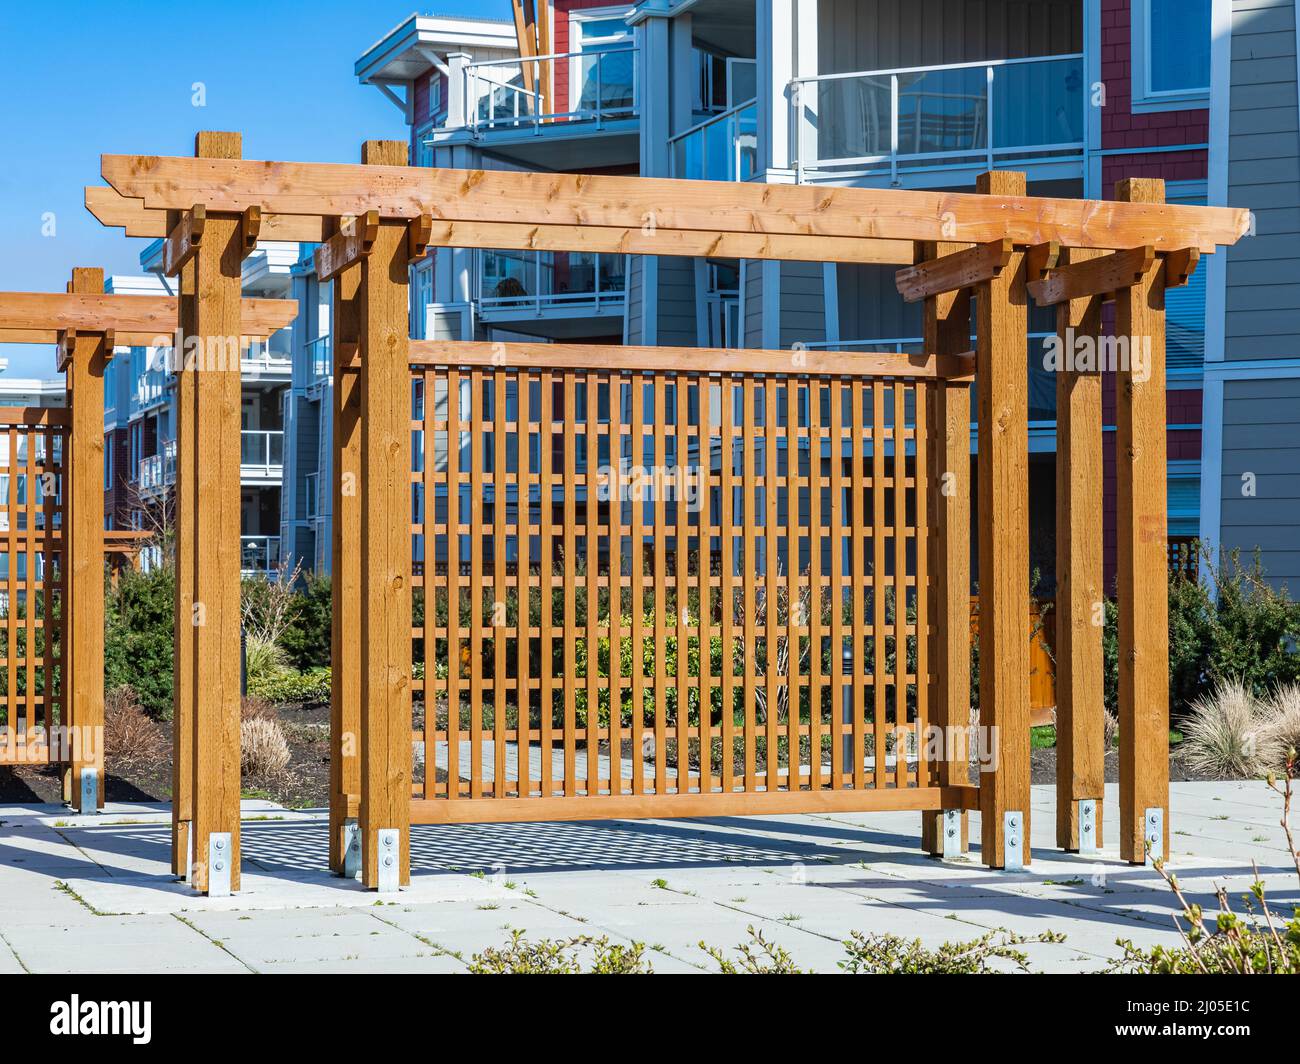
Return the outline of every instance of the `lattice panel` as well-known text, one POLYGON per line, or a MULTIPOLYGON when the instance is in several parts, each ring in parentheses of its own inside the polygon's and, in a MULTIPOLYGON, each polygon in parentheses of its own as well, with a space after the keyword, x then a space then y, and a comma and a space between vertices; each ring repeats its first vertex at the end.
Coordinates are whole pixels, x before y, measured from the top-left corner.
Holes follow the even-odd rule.
POLYGON ((917 771, 928 707, 927 390, 942 383, 920 380, 503 368, 422 369, 414 388, 415 749, 417 798, 494 798, 900 788, 932 784, 928 765, 917 771))
POLYGON ((62 552, 64 525, 64 460, 67 429, 63 410, 38 408, 0 409, 0 763, 45 763, 66 757, 59 742, 51 740, 51 728, 64 722, 64 570, 62 552))

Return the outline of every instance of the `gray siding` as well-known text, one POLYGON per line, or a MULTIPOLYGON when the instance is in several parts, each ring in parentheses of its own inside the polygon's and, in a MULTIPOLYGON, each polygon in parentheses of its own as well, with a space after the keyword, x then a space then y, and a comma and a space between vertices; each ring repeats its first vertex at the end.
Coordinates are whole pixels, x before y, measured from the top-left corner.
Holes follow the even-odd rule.
POLYGON ((643 270, 644 256, 631 256, 627 271, 627 303, 626 316, 628 344, 639 345, 644 343, 643 317, 644 303, 644 275, 643 270))
POLYGON ((798 262, 783 262, 781 275, 780 347, 787 348, 798 342, 819 342, 826 340, 824 267, 821 263, 798 262))
POLYGON ((1228 203, 1254 211, 1257 235, 1241 242, 1228 251, 1225 321, 1225 357, 1230 360, 1295 357, 1300 353, 1300 137, 1298 133, 1296 44, 1294 0, 1234 0, 1231 75, 1228 203))
POLYGON ((1300 378, 1229 380, 1224 385, 1220 540, 1225 548, 1240 548, 1245 555, 1259 547, 1265 569, 1272 582, 1288 585, 1292 593, 1300 596, 1300 378), (1243 474, 1255 475, 1255 496, 1243 496, 1243 474))
POLYGON ((897 270, 895 266, 840 264, 838 271, 838 288, 840 335, 841 340, 852 340, 920 337, 923 327, 923 304, 906 304, 898 292, 895 279, 897 270))
POLYGON ((761 348, 763 344, 763 289, 762 278, 763 264, 761 260, 746 260, 744 274, 745 279, 742 310, 744 317, 742 325, 743 339, 743 346, 749 348, 761 348))
POLYGON ((695 263, 693 259, 681 257, 659 257, 658 262, 658 346, 698 346, 698 331, 695 294, 695 263))
POLYGON ((969 0, 820 0, 818 41, 820 72, 831 73, 1077 52, 1082 50, 1082 0, 987 0, 978 4, 969 0))

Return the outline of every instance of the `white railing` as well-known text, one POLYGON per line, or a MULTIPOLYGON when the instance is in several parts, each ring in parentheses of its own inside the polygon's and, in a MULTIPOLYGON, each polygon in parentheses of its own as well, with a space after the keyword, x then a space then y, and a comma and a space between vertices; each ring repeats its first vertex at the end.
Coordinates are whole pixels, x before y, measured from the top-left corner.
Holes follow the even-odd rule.
POLYGON ((575 252, 569 253, 505 250, 478 250, 476 254, 476 297, 481 313, 530 311, 538 314, 549 308, 585 308, 593 311, 625 304, 625 256, 575 252))
POLYGON ((273 536, 242 535, 241 540, 241 572, 247 575, 269 574, 277 571, 281 558, 281 537, 273 536))
POLYGON ((1080 156, 1085 152, 1086 87, 1082 54, 1053 56, 824 75, 793 79, 790 83, 791 109, 795 128, 795 173, 801 182, 809 170, 854 171, 864 175, 887 174, 897 181, 898 172, 970 166, 992 169, 1010 160, 1056 159, 1080 156))
POLYGON ((138 465, 138 485, 141 493, 152 493, 160 491, 174 483, 176 474, 176 445, 174 440, 163 441, 161 452, 141 459, 138 465))
POLYGON ((629 44, 615 44, 578 52, 557 53, 534 57, 483 61, 466 64, 464 69, 470 128, 475 131, 514 128, 530 128, 539 135, 544 126, 569 121, 593 120, 599 129, 605 121, 630 118, 637 116, 636 48, 629 44), (567 67, 569 92, 567 100, 547 100, 544 86, 555 83, 555 67, 562 63, 567 67), (534 89, 528 89, 523 83, 525 67, 531 70, 534 89))
POLYGON ((284 434, 282 430, 242 430, 241 435, 241 470, 248 475, 271 477, 282 473, 283 461, 283 444, 284 434))
POLYGON ((749 180, 757 168, 757 100, 750 100, 715 116, 669 139, 672 176, 676 178, 733 181, 749 180))
POLYGON ((319 516, 319 472, 314 472, 305 475, 304 480, 305 506, 304 511, 306 520, 313 521, 319 516))

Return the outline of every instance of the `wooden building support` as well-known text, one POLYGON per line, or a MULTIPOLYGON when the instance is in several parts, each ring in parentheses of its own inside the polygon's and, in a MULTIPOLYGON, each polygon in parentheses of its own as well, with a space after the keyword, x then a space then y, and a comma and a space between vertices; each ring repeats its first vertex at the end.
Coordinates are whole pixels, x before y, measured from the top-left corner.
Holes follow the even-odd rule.
MULTIPOLYGON (((65 701, 73 728, 71 772, 66 792, 77 812, 92 812, 104 805, 103 721, 104 621, 104 497, 102 472, 104 457, 104 372, 112 353, 112 332, 76 332, 64 345, 69 427, 65 474, 67 497, 67 538, 63 561, 66 585, 65 701), (88 810, 83 803, 83 772, 95 772, 96 803, 88 810)), ((101 268, 75 268, 68 292, 81 295, 103 294, 104 276, 101 268)), ((33 570, 37 559, 28 557, 29 572, 33 570)), ((28 645, 26 654, 33 657, 37 648, 28 645)), ((29 491, 41 490, 38 485, 29 485, 29 491)))
MULTIPOLYGON (((1127 342, 1128 354, 1116 372, 1116 446, 1118 545, 1120 794, 1120 854, 1124 860, 1141 864, 1147 856, 1147 815, 1158 814, 1161 845, 1152 857, 1167 858, 1170 833, 1168 791, 1169 648, 1168 643, 1165 268, 1159 259, 1144 272, 1137 284, 1117 291, 1116 328, 1118 340, 1127 342)), ((1164 182, 1156 179, 1127 179, 1117 185, 1117 199, 1126 202, 1156 204, 1164 202, 1164 182)))
MULTIPOLYGON (((970 716, 970 522, 971 518, 970 389, 950 381, 948 386, 930 389, 932 435, 930 483, 938 488, 931 496, 934 509, 934 533, 930 538, 932 587, 930 663, 934 672, 932 724, 943 736, 943 753, 935 770, 940 788, 968 785, 967 740, 970 716)), ((969 288, 928 296, 924 305, 924 350, 941 358, 968 351, 970 341, 972 302, 969 288)), ((965 809, 957 813, 956 838, 946 839, 945 810, 922 812, 922 847, 935 857, 967 852, 970 817, 965 809)), ((962 246, 948 243, 918 243, 917 256, 920 261, 939 260, 960 252, 962 246)))
POLYGON ((896 286, 906 302, 917 302, 927 297, 970 288, 981 282, 997 278, 1010 260, 1014 247, 1009 239, 1005 238, 967 248, 954 245, 958 249, 897 272, 896 286))
MULTIPOLYGON (((1003 868, 1008 861, 1004 847, 1007 814, 1019 814, 1023 863, 1030 860, 1030 736, 1028 644, 1025 635, 1025 616, 1029 601, 1028 494, 1027 300, 1023 252, 1016 251, 998 276, 979 285, 976 295, 976 367, 978 406, 978 560, 980 684, 979 697, 982 741, 993 756, 980 781, 982 860, 988 867, 1003 868)), ((1009 197, 1025 195, 1024 173, 993 172, 980 175, 977 187, 981 193, 1009 197)))
MULTIPOLYGON (((1089 841, 1094 849, 1102 845, 1102 810, 1104 794, 1104 716, 1102 642, 1104 599, 1102 583, 1102 529, 1098 516, 1102 502, 1102 421, 1101 376, 1095 363, 1079 370, 1074 367, 1075 340, 1096 341, 1102 329, 1103 295, 1090 295, 1060 303, 1057 310, 1059 343, 1063 364, 1057 367, 1056 566, 1058 585, 1056 603, 1056 729, 1057 843, 1063 850, 1076 851, 1089 841), (1080 837, 1080 801, 1094 801, 1090 841, 1080 837)), ((1104 254, 1091 249, 1067 249, 1061 254, 1066 268, 1079 266, 1104 254)))
MULTIPOLYGON (((361 264, 359 260, 334 275, 332 309, 333 400, 331 573, 332 645, 331 649, 330 868, 339 875, 353 875, 358 869, 349 857, 350 835, 357 827, 361 790, 360 769, 361 703, 361 549, 361 382, 359 364, 361 264)), ((358 839, 353 853, 360 853, 358 839)))
MULTIPOLYGON (((179 717, 178 729, 190 724, 189 781, 187 787, 191 817, 188 839, 191 883, 199 892, 209 892, 214 877, 222 887, 228 874, 230 891, 240 889, 240 547, 241 273, 247 246, 243 212, 209 210, 197 252, 193 257, 194 293, 182 289, 181 324, 193 327, 176 354, 178 378, 190 378, 178 391, 177 462, 187 483, 177 493, 178 553, 192 551, 187 597, 177 578, 177 670, 193 683, 189 706, 179 717), (214 836, 228 836, 226 848, 210 849, 214 836), (188 669, 178 663, 182 652, 191 655, 188 669)), ((242 140, 236 133, 202 132, 196 136, 196 155, 206 158, 238 158, 242 140)))
MULTIPOLYGON (((407 224, 403 219, 382 218, 371 252, 360 264, 361 561, 360 578, 360 829, 362 842, 362 883, 375 889, 392 874, 381 862, 398 861, 396 880, 408 884, 412 765, 411 666, 411 383, 409 365, 409 290, 407 224), (380 832, 397 831, 397 852, 380 854, 380 832)), ((405 141, 366 141, 362 150, 364 164, 404 167, 408 159, 405 141)))

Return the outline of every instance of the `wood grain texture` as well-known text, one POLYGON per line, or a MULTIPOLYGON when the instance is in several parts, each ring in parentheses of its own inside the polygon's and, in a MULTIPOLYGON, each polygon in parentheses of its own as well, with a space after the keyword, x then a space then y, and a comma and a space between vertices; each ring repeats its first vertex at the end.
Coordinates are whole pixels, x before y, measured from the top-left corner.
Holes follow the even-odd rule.
MULTIPOLYGON (((409 829, 412 766, 411 725, 411 384, 409 366, 408 269, 405 222, 385 220, 380 225, 370 254, 361 263, 360 301, 361 383, 361 552, 360 593, 361 787, 362 883, 368 888, 377 888, 379 877, 377 846, 379 830, 397 829, 400 841, 400 883, 410 882, 409 829)), ((406 163, 405 142, 371 142, 363 146, 363 160, 372 165, 406 163)))
MULTIPOLYGON (((1120 818, 1119 830, 1121 858, 1139 864, 1146 858, 1144 814, 1149 807, 1163 809, 1165 852, 1154 856, 1167 858, 1171 834, 1168 792, 1169 650, 1168 642, 1166 378, 1165 365, 1166 329, 1163 263, 1156 262, 1133 287, 1118 291, 1116 301, 1116 333, 1129 341, 1130 358, 1115 376, 1119 641, 1120 818)), ((1164 182, 1153 179, 1129 179, 1116 186, 1121 201, 1157 203, 1164 199, 1164 182)))
POLYGON ((1098 295, 1108 295, 1121 288, 1129 287, 1149 271, 1155 259, 1155 249, 1148 245, 1097 256, 1077 256, 1053 270, 1045 278, 1029 283, 1028 291, 1038 305, 1047 306, 1098 295))
MULTIPOLYGON (((1024 860, 1030 862, 1030 766, 1029 662, 1023 622, 1029 599, 1028 488, 1027 308, 1023 254, 1016 252, 998 278, 981 284, 976 293, 978 427, 978 501, 980 698, 980 725, 997 758, 980 780, 982 860, 988 867, 1003 868, 1004 812, 1023 812, 1024 860)), ((994 172, 980 175, 979 191, 991 196, 1016 196, 1023 192, 1026 177, 1020 173, 994 172)))
POLYGON ((899 271, 896 275, 896 287, 906 302, 916 302, 931 296, 963 290, 998 276, 1007 264, 1013 251, 1013 242, 1006 237, 986 243, 953 251, 899 271))
POLYGON ((424 214, 446 221, 501 222, 730 233, 983 243, 1004 238, 1030 245, 1056 240, 1063 246, 1127 248, 1148 244, 1165 251, 1194 247, 1211 254, 1219 244, 1234 244, 1248 229, 1248 212, 1240 209, 961 193, 699 181, 614 176, 260 161, 222 161, 136 155, 102 155, 101 174, 123 196, 143 200, 146 208, 185 208, 204 201, 210 210, 239 210, 258 204, 269 214, 355 215, 374 208, 384 217, 412 218, 424 214))
MULTIPOLYGON (((181 361, 177 366, 174 404, 176 452, 174 496, 175 518, 174 668, 172 738, 172 863, 175 876, 189 876, 191 869, 194 773, 192 768, 195 712, 195 629, 193 621, 196 530, 198 444, 195 369, 181 361)), ((196 335, 196 264, 192 256, 181 269, 178 286, 178 327, 182 335, 196 335)))
MULTIPOLYGON (((1096 799, 1096 840, 1101 846, 1104 787, 1104 712, 1102 650, 1103 595, 1102 578, 1102 528, 1096 516, 1103 500, 1101 375, 1096 372, 1080 372, 1068 365, 1057 368, 1056 565, 1056 658, 1057 844, 1065 850, 1079 850, 1079 801, 1096 799)), ((1063 351, 1072 351, 1075 338, 1098 338, 1102 330, 1103 296, 1091 294, 1058 305, 1058 334, 1063 351)), ((1103 254, 1085 249, 1067 249, 1062 253, 1064 265, 1075 266, 1103 254)))
MULTIPOLYGON (((179 310, 177 297, 106 294, 100 293, 48 293, 0 292, 0 333, 22 331, 29 335, 13 342, 56 342, 58 331, 71 329, 93 332, 112 331, 119 343, 156 344, 170 346, 174 337, 179 310)), ((241 337, 263 339, 291 324, 297 314, 297 302, 290 300, 251 298, 244 300, 241 337)))

